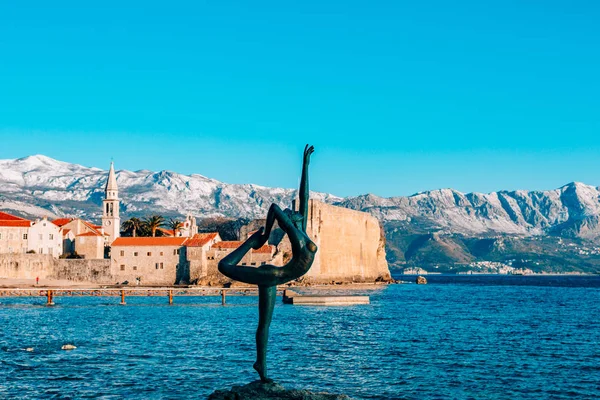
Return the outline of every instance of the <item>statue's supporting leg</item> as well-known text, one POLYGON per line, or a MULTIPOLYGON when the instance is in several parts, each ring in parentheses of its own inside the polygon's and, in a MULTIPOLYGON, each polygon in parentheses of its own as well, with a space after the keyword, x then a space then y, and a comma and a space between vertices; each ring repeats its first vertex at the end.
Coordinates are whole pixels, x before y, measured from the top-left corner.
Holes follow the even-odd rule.
POLYGON ((272 380, 267 377, 267 368, 266 359, 269 329, 273 314, 274 305, 275 305, 277 289, 276 286, 265 286, 259 285, 259 321, 256 333, 257 359, 254 365, 254 369, 259 373, 260 377, 263 382, 272 382, 272 380))

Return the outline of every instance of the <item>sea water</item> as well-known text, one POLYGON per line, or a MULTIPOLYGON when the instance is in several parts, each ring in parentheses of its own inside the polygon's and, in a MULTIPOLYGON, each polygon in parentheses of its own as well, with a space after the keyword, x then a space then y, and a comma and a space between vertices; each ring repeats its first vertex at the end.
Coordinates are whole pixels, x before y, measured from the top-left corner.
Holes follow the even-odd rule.
MULTIPOLYGON (((276 305, 269 343, 269 375, 285 387, 347 394, 356 399, 572 399, 600 399, 600 277, 429 276, 427 285, 405 284, 376 287, 372 290, 346 291, 327 290, 323 292, 370 294, 371 305, 329 307, 276 305)), ((54 307, 45 307, 45 298, 0 298, 0 399, 10 398, 202 399, 217 390, 257 379, 252 367, 255 355, 254 332, 257 320, 257 297, 227 297, 228 304, 222 307, 218 297, 175 297, 175 304, 170 306, 166 297, 128 297, 126 306, 118 305, 119 298, 78 298, 56 297, 54 307), (60 348, 67 343, 78 347, 67 352, 60 348)))

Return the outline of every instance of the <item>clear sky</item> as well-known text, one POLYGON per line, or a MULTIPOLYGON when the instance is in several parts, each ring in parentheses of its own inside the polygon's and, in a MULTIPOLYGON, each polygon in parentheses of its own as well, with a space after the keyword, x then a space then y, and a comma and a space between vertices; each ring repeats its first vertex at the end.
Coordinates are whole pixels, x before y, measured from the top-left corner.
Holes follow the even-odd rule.
POLYGON ((296 187, 304 143, 315 144, 310 188, 343 196, 372 193, 383 196, 406 195, 420 191, 448 187, 464 191, 490 191, 502 189, 552 189, 574 180, 600 186, 600 4, 595 1, 309 1, 140 1, 65 2, 4 1, 0 6, 0 159, 42 154, 65 161, 106 168, 113 156, 117 169, 170 170, 188 174, 197 173, 226 182, 296 187))

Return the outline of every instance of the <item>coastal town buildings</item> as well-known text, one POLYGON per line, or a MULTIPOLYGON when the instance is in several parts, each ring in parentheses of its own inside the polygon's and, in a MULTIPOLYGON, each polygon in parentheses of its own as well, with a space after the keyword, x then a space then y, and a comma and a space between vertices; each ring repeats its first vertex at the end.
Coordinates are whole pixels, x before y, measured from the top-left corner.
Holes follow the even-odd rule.
POLYGON ((26 253, 28 249, 28 233, 31 225, 31 221, 2 212, 0 212, 0 254, 15 253, 26 253))
POLYGON ((34 252, 37 254, 47 254, 57 258, 63 254, 63 242, 61 229, 52 223, 45 216, 44 218, 34 221, 31 226, 27 235, 28 239, 28 251, 34 252))
MULTIPOLYGON (((120 237, 120 207, 119 190, 113 163, 111 163, 104 189, 101 226, 80 218, 61 218, 50 221, 46 218, 33 221, 0 212, 0 253, 20 254, 29 259, 5 259, 6 276, 19 277, 19 265, 30 262, 37 274, 73 279, 87 279, 100 283, 116 283, 166 285, 189 283, 206 285, 223 284, 230 280, 218 272, 218 263, 241 245, 243 241, 223 241, 217 232, 199 233, 196 218, 188 214, 175 230, 163 228, 157 230, 160 237, 120 237), (34 260, 32 255, 23 253, 36 253, 41 259, 34 260)), ((368 214, 310 200, 307 233, 319 248, 313 266, 303 279, 308 283, 355 282, 373 281, 390 278, 385 258, 384 241, 378 221, 368 214)), ((238 264, 243 267, 259 267, 266 264, 282 266, 292 255, 289 240, 283 239, 283 232, 278 228, 272 232, 279 240, 248 252, 238 264)), ((253 233, 242 230, 239 237, 243 240, 253 233)))
POLYGON ((110 245, 108 234, 104 232, 103 227, 84 220, 79 218, 61 218, 52 221, 53 224, 62 228, 62 238, 64 251, 66 255, 76 255, 88 259, 99 259, 105 257, 106 247, 110 245))
POLYGON ((119 237, 112 243, 111 254, 111 273, 118 282, 126 281, 133 285, 139 281, 145 284, 164 284, 187 283, 189 279, 189 269, 187 260, 185 242, 189 239, 182 237, 119 237))
POLYGON ((33 221, 18 217, 4 212, 0 212, 0 254, 30 253, 51 255, 58 258, 63 252, 62 233, 60 228, 50 222, 46 217, 33 221))
POLYGON ((202 233, 194 235, 193 237, 186 241, 186 252, 188 260, 190 272, 190 282, 196 282, 208 276, 209 272, 208 266, 209 262, 208 256, 208 252, 215 243, 222 241, 219 233, 214 232, 212 233, 202 233))

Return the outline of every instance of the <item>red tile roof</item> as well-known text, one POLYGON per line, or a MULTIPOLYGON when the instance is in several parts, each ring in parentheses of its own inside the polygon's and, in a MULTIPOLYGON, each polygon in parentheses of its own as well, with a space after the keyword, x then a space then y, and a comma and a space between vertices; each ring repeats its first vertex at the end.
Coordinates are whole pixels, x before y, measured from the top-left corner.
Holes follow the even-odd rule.
POLYGON ((219 234, 217 232, 214 232, 210 233, 202 233, 196 234, 191 238, 188 239, 185 244, 188 247, 201 247, 205 245, 216 238, 219 234))
MULTIPOLYGON (((222 241, 216 243, 212 245, 212 248, 223 249, 236 249, 244 242, 240 241, 222 241)), ((252 249, 252 253, 273 253, 274 249, 274 246, 266 244, 260 248, 256 250, 252 249)))
POLYGON ((97 226, 87 221, 83 220, 81 220, 85 226, 89 228, 92 231, 100 235, 100 233, 98 229, 95 227, 97 226))
POLYGON ((175 247, 182 246, 189 239, 185 237, 118 237, 112 244, 113 247, 118 246, 168 246, 175 247))
POLYGON ((71 230, 72 229, 63 229, 63 236, 67 236, 68 234, 71 230))
POLYGON ((212 247, 214 248, 227 249, 234 249, 239 247, 243 242, 241 241, 223 241, 215 243, 212 247))
POLYGON ((86 237, 93 236, 95 237, 102 236, 102 235, 96 232, 87 232, 85 233, 84 233, 77 235, 77 237, 86 236, 86 237))
POLYGON ((67 224, 73 220, 74 219, 68 218, 60 218, 53 221, 51 222, 54 224, 58 226, 59 227, 61 227, 67 224))
POLYGON ((31 221, 25 220, 0 220, 0 226, 7 227, 30 227, 32 223, 31 221))
POLYGON ((174 231, 172 230, 167 229, 163 228, 159 228, 161 227, 158 228, 156 229, 160 231, 164 233, 162 234, 168 234, 166 235, 174 236, 174 231))
POLYGON ((260 248, 256 250, 252 250, 252 253, 259 253, 272 254, 274 251, 274 247, 275 246, 266 244, 267 245, 264 245, 260 248))
POLYGON ((27 227, 31 226, 32 222, 23 218, 18 217, 4 212, 0 212, 0 226, 11 227, 27 227))

